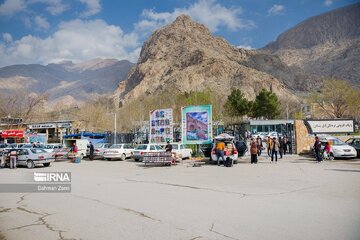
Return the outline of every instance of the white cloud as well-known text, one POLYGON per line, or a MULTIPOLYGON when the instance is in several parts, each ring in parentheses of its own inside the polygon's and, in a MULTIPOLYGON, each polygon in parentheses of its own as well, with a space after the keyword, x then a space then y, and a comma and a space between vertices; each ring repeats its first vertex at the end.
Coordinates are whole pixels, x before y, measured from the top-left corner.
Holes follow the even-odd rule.
POLYGON ((333 0, 325 0, 324 3, 324 5, 329 6, 333 4, 333 0))
POLYGON ((9 33, 3 33, 2 37, 3 35, 3 40, 7 43, 9 43, 13 41, 12 35, 9 33))
POLYGON ((19 12, 23 11, 26 7, 26 5, 24 1, 22 0, 5 0, 0 6, 0 16, 11 16, 18 12, 19 12))
POLYGON ((68 9, 69 7, 65 4, 64 4, 62 0, 30 0, 29 3, 42 3, 48 5, 46 8, 46 9, 50 14, 54 15, 58 15, 62 13, 68 9))
POLYGON ((82 3, 86 5, 86 10, 80 16, 87 17, 91 16, 100 12, 102 8, 100 2, 100 0, 78 0, 82 3))
POLYGON ((124 34, 120 27, 108 24, 102 20, 92 20, 86 21, 78 19, 61 23, 58 30, 52 35, 44 39, 28 35, 8 45, 0 44, 0 66, 19 64, 39 63, 44 64, 66 60, 70 60, 76 62, 86 61, 95 58, 111 58, 126 59, 135 62, 139 55, 140 49, 140 45, 136 34, 124 34))
POLYGON ((50 26, 47 20, 46 19, 46 18, 40 16, 36 16, 34 20, 35 23, 38 28, 43 29, 48 29, 50 26))
POLYGON ((237 48, 241 48, 249 50, 255 49, 251 46, 249 45, 240 45, 238 46, 237 47, 237 48))
POLYGON ((268 16, 279 15, 284 14, 285 10, 285 7, 282 5, 278 5, 276 4, 272 6, 268 11, 268 16))
POLYGON ((199 1, 191 5, 187 8, 177 8, 172 12, 156 12, 153 10, 145 9, 142 14, 143 20, 134 25, 138 32, 142 32, 146 31, 150 32, 158 28, 175 20, 179 15, 184 14, 191 16, 192 19, 205 25, 213 32, 219 31, 219 28, 225 28, 231 31, 236 31, 242 29, 250 29, 256 26, 255 25, 254 22, 249 20, 244 20, 240 18, 241 12, 242 14, 242 9, 238 7, 227 8, 221 5, 214 0, 199 0, 199 1))

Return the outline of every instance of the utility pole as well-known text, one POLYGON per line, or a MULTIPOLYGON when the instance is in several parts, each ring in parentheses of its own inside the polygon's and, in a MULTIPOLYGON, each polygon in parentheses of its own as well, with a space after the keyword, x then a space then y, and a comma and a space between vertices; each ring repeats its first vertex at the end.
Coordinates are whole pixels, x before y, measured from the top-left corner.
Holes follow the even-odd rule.
POLYGON ((116 138, 117 140, 116 131, 117 133, 116 124, 116 111, 115 109, 114 116, 114 144, 116 144, 116 138))

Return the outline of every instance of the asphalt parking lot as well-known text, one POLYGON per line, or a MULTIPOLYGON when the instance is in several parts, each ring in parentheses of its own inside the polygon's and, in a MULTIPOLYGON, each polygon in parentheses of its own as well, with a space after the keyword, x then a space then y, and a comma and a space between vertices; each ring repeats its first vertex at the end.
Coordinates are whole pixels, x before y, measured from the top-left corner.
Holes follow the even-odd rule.
POLYGON ((269 159, 263 156, 257 165, 251 165, 249 157, 244 158, 232 168, 219 167, 215 165, 206 165, 194 168, 190 162, 168 167, 145 167, 141 164, 130 161, 83 161, 79 164, 64 162, 54 162, 50 168, 20 169, 0 169, 0 183, 15 183, 25 175, 43 171, 60 171, 71 172, 72 182, 72 193, 0 193, 0 239, 14 240, 29 239, 166 239, 211 239, 360 239, 360 160, 337 160, 318 163, 297 155, 287 156, 276 164, 270 164, 269 159))

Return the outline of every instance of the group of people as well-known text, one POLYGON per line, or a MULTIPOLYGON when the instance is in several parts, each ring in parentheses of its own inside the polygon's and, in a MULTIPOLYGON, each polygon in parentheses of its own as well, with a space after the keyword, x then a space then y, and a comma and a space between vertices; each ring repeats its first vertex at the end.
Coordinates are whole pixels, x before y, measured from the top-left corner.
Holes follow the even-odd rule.
POLYGON ((318 136, 315 136, 315 141, 313 147, 315 153, 315 157, 317 162, 320 162, 324 159, 329 159, 331 151, 331 146, 329 142, 325 142, 324 147, 322 150, 322 145, 320 140, 318 136))
MULTIPOLYGON (((273 162, 277 163, 278 157, 278 153, 280 156, 280 160, 287 152, 291 154, 292 150, 291 141, 285 137, 284 138, 280 137, 278 141, 276 137, 271 138, 269 135, 266 140, 267 153, 270 158, 271 156, 271 162, 273 162)), ((258 161, 258 156, 260 156, 261 155, 263 146, 262 140, 259 136, 255 139, 256 138, 251 138, 250 147, 251 160, 251 164, 256 164, 258 161)))

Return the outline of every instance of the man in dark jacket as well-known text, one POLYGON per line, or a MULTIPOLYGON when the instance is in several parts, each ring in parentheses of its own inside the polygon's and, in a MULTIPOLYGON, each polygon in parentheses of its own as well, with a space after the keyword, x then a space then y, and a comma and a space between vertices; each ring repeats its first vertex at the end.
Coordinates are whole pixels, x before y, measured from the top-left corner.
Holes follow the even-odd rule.
POLYGON ((285 142, 283 138, 281 137, 279 137, 279 147, 280 145, 279 149, 280 159, 282 158, 284 153, 285 147, 285 142))
POLYGON ((168 152, 172 152, 172 146, 168 140, 167 142, 167 146, 166 144, 165 151, 168 152))
POLYGON ((89 149, 89 159, 92 161, 94 158, 94 147, 92 143, 93 142, 90 142, 89 149))
POLYGON ((316 135, 314 145, 313 147, 314 149, 317 162, 321 162, 320 149, 321 151, 321 143, 318 137, 316 135))

